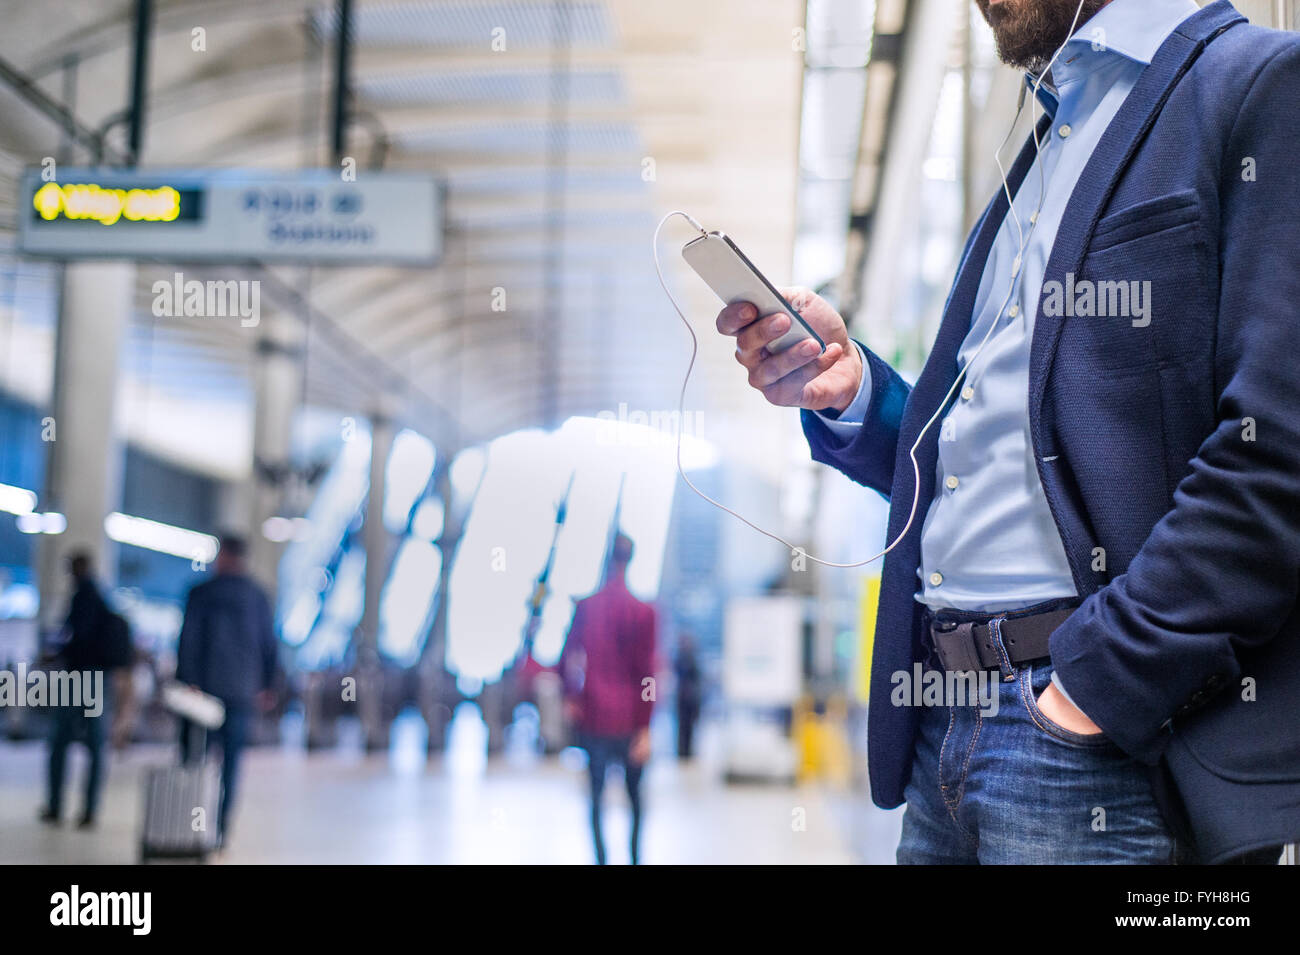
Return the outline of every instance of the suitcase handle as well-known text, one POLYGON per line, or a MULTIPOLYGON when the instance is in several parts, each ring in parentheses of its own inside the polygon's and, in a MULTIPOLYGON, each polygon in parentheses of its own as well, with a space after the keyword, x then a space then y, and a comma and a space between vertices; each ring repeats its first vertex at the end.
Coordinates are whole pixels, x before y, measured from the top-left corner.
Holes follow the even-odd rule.
POLYGON ((185 735, 184 741, 178 741, 178 763, 182 766, 188 765, 201 766, 206 763, 207 755, 207 728, 193 721, 182 718, 183 731, 185 735), (193 734, 196 729, 200 732, 199 745, 196 758, 193 743, 193 734), (189 753, 189 760, 185 759, 187 748, 189 753))

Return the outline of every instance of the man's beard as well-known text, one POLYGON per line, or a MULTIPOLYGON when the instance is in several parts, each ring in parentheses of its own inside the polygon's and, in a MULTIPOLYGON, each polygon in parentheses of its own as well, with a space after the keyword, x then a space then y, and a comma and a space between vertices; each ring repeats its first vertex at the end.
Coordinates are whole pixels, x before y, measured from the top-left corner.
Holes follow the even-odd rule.
POLYGON ((1071 36, 1071 24, 1077 29, 1091 19, 1110 0, 1083 0, 1081 11, 1078 0, 1005 0, 994 5, 988 0, 976 0, 977 6, 993 30, 1000 59, 1011 66, 1037 73, 1045 67, 1054 53, 1071 36))

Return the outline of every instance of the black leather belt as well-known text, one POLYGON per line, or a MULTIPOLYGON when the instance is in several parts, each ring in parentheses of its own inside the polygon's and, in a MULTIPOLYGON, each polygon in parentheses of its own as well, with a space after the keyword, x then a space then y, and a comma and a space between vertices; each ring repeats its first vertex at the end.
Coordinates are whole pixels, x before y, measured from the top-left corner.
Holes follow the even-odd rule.
POLYGON ((927 614, 930 644, 941 668, 951 671, 1005 669, 1007 662, 1014 665, 1048 657, 1050 636, 1073 612, 1073 607, 1020 616, 997 617, 987 621, 967 622, 943 619, 942 615, 927 614), (1000 631, 1002 645, 1009 659, 1005 659, 994 635, 1000 631))

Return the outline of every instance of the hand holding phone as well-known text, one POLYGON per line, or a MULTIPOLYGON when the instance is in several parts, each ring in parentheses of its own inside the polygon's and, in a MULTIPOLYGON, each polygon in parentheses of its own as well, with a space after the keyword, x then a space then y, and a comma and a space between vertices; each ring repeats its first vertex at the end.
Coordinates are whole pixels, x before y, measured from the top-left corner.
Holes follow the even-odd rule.
POLYGON ((716 318, 719 332, 737 337, 737 360, 750 371, 749 382, 773 404, 818 410, 846 408, 856 394, 862 378, 861 360, 857 348, 850 345, 844 319, 816 293, 804 288, 778 289, 759 271, 730 238, 719 232, 708 232, 687 243, 681 255, 727 305, 716 318))
MULTIPOLYGON (((762 305, 748 301, 750 294, 725 287, 721 281, 708 283, 727 304, 717 318, 718 331, 737 337, 736 359, 749 370, 749 382, 772 403, 821 411, 833 408, 843 411, 851 404, 865 379, 862 351, 849 341, 844 320, 830 305, 813 292, 802 288, 776 290, 728 239, 728 257, 744 266, 740 280, 750 286, 755 284, 775 296, 774 311, 763 318, 762 305), (787 347, 783 340, 793 331, 796 339, 787 347)), ((691 338, 691 355, 679 394, 678 411, 684 413, 685 398, 699 350, 699 335, 669 287, 659 259, 659 236, 667 222, 680 215, 702 235, 682 250, 685 257, 689 248, 726 238, 719 233, 709 233, 690 214, 675 209, 661 217, 652 238, 652 255, 660 285, 691 338)), ((786 548, 797 549, 797 545, 769 531, 704 493, 691 481, 681 463, 681 434, 677 441, 677 467, 680 478, 696 495, 786 548)), ((848 568, 865 566, 888 553, 908 531, 906 527, 883 551, 866 560, 850 563, 826 561, 808 554, 808 559, 829 567, 848 568)), ((707 267, 696 268, 709 281, 707 267)))
POLYGON ((769 345, 787 332, 789 318, 779 313, 762 317, 752 304, 740 303, 723 308, 717 317, 717 328, 721 333, 736 337, 738 362, 749 370, 749 383, 772 404, 817 411, 846 409, 857 394, 862 381, 863 371, 859 349, 849 341, 846 325, 839 313, 817 294, 807 288, 780 288, 781 293, 826 343, 825 350, 821 352, 810 342, 801 343, 777 354, 771 354, 769 345))

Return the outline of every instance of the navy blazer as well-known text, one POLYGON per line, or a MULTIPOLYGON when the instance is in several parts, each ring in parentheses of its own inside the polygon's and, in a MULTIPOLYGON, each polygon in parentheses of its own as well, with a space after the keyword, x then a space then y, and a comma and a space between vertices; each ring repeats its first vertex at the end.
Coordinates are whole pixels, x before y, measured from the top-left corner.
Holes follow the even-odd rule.
POLYGON ((259 692, 273 687, 278 670, 278 647, 270 604, 262 590, 251 578, 241 574, 219 573, 190 590, 178 641, 176 678, 219 698, 231 709, 251 709, 259 692))
MULTIPOLYGON (((1300 837, 1300 257, 1300 36, 1252 26, 1225 0, 1190 16, 1163 44, 1098 144, 1067 206, 1043 280, 1150 281, 1150 323, 1140 329, 1127 319, 1045 315, 1040 306, 1032 339, 1028 401, 1035 462, 1083 603, 1050 639, 1052 660, 1071 696, 1117 745, 1175 783, 1182 805, 1166 802, 1166 812, 1191 825, 1205 861, 1300 837)), ((932 351, 913 388, 870 352, 871 408, 861 431, 845 445, 810 412, 802 418, 813 456, 890 499, 889 540, 907 521, 914 491, 909 449, 953 382, 984 265, 1008 204, 1000 190, 969 238, 932 351)), ((887 809, 903 802, 919 711, 890 704, 891 675, 923 659, 917 574, 921 521, 883 563, 869 702, 869 765, 873 800, 887 809)), ((939 430, 932 427, 918 449, 921 516, 933 497, 939 430)), ((1013 191, 1025 177, 1035 154, 1030 140, 1010 172, 1013 191)))

